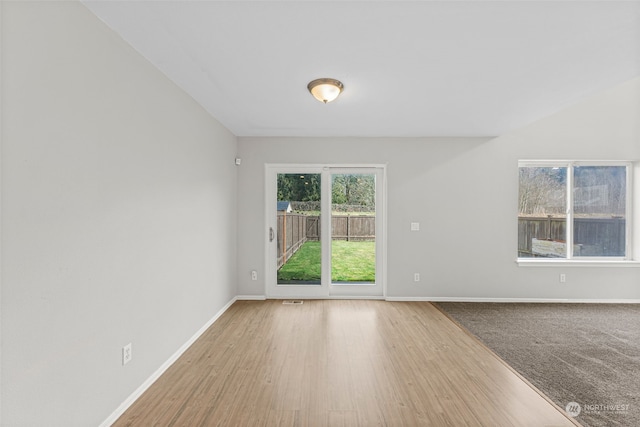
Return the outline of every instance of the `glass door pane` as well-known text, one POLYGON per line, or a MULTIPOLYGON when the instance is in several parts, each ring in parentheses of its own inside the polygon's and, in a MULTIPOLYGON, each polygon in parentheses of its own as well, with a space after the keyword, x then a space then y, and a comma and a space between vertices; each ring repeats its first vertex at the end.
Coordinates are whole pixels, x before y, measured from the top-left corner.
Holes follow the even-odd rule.
POLYGON ((320 285, 322 276, 321 225, 321 173, 277 173, 277 226, 275 231, 277 242, 276 258, 277 268, 277 285, 320 285))
POLYGON ((372 285, 376 283, 376 173, 331 173, 331 180, 331 284, 336 285, 372 285))

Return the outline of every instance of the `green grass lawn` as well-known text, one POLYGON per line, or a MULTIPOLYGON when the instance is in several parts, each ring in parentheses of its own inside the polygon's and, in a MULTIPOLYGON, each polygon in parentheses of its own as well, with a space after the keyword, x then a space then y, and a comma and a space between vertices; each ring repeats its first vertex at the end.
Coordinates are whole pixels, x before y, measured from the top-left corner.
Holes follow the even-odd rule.
MULTIPOLYGON (((375 242, 351 242, 335 240, 332 243, 332 282, 375 282, 375 242)), ((281 268, 278 272, 278 281, 319 281, 321 276, 321 249, 320 242, 310 241, 304 244, 281 268)))

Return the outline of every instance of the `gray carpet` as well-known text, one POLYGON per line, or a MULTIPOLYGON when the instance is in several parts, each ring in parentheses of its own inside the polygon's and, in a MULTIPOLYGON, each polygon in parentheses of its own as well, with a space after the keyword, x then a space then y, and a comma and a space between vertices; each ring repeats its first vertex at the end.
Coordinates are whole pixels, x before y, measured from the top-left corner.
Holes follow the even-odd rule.
POLYGON ((585 426, 593 427, 608 426, 640 426, 640 305, 628 304, 544 304, 504 303, 436 303, 442 310, 473 334, 536 387, 562 408, 566 408, 568 403, 573 402, 580 404, 580 413, 574 418, 585 426))

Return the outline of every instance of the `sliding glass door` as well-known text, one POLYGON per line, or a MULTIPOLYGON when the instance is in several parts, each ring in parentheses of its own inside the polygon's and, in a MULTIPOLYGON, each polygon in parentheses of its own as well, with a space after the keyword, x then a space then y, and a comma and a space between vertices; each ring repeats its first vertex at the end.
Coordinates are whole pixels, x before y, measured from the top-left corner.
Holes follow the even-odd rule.
POLYGON ((277 298, 366 297, 382 297, 384 293, 383 281, 384 247, 383 199, 384 195, 384 169, 381 165, 368 167, 292 166, 268 165, 266 171, 267 216, 266 221, 268 230, 267 253, 267 296, 277 298))

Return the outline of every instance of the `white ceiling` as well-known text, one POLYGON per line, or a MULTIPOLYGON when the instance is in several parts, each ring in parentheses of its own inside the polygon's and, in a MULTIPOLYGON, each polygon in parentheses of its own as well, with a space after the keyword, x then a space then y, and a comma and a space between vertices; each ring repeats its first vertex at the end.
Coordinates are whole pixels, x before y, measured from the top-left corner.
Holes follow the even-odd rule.
POLYGON ((84 0, 84 4, 237 136, 497 136, 563 109, 588 96, 640 75, 640 1, 253 1, 102 1, 84 0), (337 78, 345 84, 344 92, 335 102, 324 105, 312 98, 305 87, 309 81, 321 77, 337 78))

